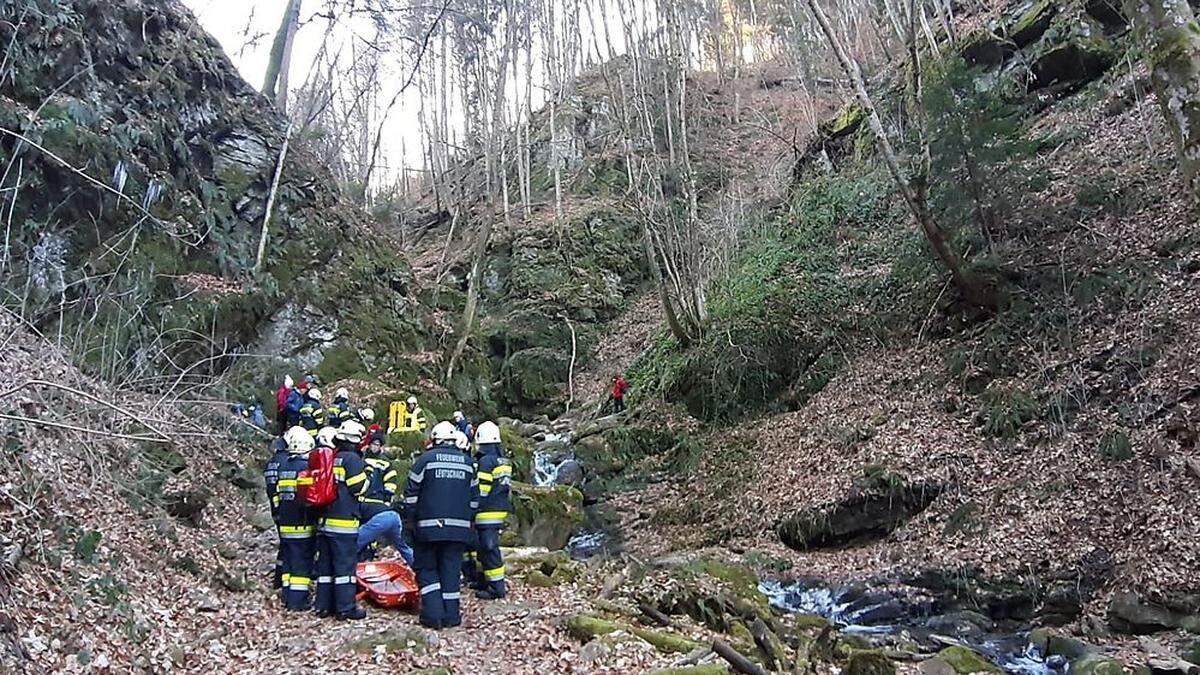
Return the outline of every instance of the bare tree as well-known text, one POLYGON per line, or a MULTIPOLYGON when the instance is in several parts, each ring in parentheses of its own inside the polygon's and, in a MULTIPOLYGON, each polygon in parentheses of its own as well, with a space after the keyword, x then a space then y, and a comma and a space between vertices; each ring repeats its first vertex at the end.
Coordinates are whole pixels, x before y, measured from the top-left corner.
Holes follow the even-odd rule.
POLYGON ((1137 35, 1147 47, 1146 54, 1151 67, 1152 84, 1178 153, 1181 168, 1186 178, 1193 201, 1200 200, 1200 26, 1190 5, 1184 0, 1126 0, 1126 13, 1132 17, 1137 35))
POLYGON ((288 0, 283 16, 270 53, 263 89, 263 94, 273 101, 282 113, 287 111, 289 73, 295 36, 299 26, 302 0, 288 0))

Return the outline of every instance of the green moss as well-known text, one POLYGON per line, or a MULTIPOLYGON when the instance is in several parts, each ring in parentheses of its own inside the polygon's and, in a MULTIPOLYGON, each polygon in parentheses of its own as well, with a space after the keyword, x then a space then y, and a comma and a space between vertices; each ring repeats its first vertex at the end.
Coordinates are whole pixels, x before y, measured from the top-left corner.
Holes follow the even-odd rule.
POLYGON ((545 574, 539 568, 528 572, 524 577, 524 583, 529 586, 540 588, 549 588, 559 585, 559 581, 545 574))
POLYGON ((543 546, 552 550, 562 548, 583 523, 583 498, 579 490, 569 486, 551 486, 541 487, 515 481, 512 484, 512 516, 507 534, 525 546, 543 546))
POLYGON ((852 103, 842 108, 835 117, 821 124, 818 131, 824 138, 833 139, 843 137, 856 131, 865 119, 865 111, 858 103, 852 103))
POLYGON ((847 675, 894 675, 896 671, 895 664, 880 652, 871 650, 855 651, 849 658, 843 672, 847 675))
POLYGON ((567 630, 570 635, 581 642, 588 642, 597 637, 623 630, 623 626, 617 622, 586 614, 577 614, 567 619, 566 626, 567 630))
POLYGON ((1006 32, 1009 38, 1019 46, 1025 46, 1040 37, 1049 27, 1057 11, 1057 7, 1052 0, 1037 0, 1011 23, 1006 32))
POLYGON ((1037 418, 1041 409, 1037 401, 1027 392, 1016 386, 991 385, 983 394, 980 413, 984 430, 988 435, 1004 438, 1014 438, 1024 425, 1037 418))
POLYGON ((500 426, 502 446, 513 467, 513 481, 528 482, 532 481, 533 455, 532 442, 515 432, 510 426, 500 426))
POLYGON ((636 635, 643 640, 652 645, 659 651, 666 654, 676 653, 685 654, 694 650, 700 646, 697 642, 672 632, 634 626, 631 630, 636 635))
POLYGON ((1071 675, 1127 675, 1128 671, 1120 662, 1099 654, 1091 654, 1071 663, 1071 675))
POLYGON ((936 658, 946 663, 960 675, 968 675, 972 673, 1002 673, 1002 670, 976 652, 968 648, 960 646, 952 646, 944 649, 938 653, 936 658))

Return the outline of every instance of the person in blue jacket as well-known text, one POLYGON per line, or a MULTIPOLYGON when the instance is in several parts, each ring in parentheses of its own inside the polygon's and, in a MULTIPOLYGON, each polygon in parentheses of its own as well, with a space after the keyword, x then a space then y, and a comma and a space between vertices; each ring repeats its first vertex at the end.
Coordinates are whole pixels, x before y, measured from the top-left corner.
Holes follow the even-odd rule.
POLYGON ((366 465, 358 447, 366 430, 357 421, 347 421, 339 427, 335 436, 334 474, 336 482, 336 499, 320 509, 317 536, 318 553, 315 603, 318 616, 336 616, 343 619, 362 619, 366 613, 356 603, 356 576, 360 506, 359 498, 367 486, 366 465))
POLYGON ((461 625, 460 592, 463 554, 472 538, 472 522, 478 503, 478 486, 471 458, 455 446, 458 430, 449 422, 441 422, 434 426, 431 435, 432 446, 415 461, 408 476, 404 495, 403 520, 414 544, 414 566, 421 597, 420 624, 426 627, 437 629, 461 625))
POLYGON ((500 548, 500 534, 506 523, 510 506, 510 489, 512 466, 503 451, 499 427, 490 420, 479 425, 476 437, 477 445, 476 455, 477 477, 479 488, 479 507, 474 520, 478 538, 476 559, 481 579, 476 597, 482 599, 500 599, 506 596, 505 568, 500 548))

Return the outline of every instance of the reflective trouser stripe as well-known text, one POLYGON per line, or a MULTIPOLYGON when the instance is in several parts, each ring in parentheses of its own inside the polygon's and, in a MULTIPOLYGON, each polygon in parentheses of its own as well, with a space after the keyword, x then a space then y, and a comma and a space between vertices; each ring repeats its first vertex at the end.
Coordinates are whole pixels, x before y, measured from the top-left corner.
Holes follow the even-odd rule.
POLYGON ((455 527, 470 528, 471 524, 469 521, 460 519, 447 518, 445 519, 433 519, 419 520, 416 525, 421 528, 430 527, 455 527))
POLYGON ((317 584, 329 584, 333 582, 333 576, 317 576, 317 584))
POLYGON ((454 592, 452 593, 443 593, 442 596, 444 600, 461 600, 461 592, 454 592))
POLYGON ((288 586, 291 579, 291 575, 285 572, 281 574, 281 583, 284 587, 288 586))
MULTIPOLYGON (((315 526, 309 525, 292 526, 282 525, 277 528, 281 536, 298 534, 310 536, 315 532, 315 526)), ((287 537, 291 539, 295 537, 287 537)))
POLYGON ((420 594, 423 595, 429 594, 435 592, 439 592, 441 588, 440 582, 436 582, 425 586, 420 589, 420 594))
POLYGON ((487 512, 481 512, 476 515, 475 523, 480 525, 503 524, 509 514, 505 511, 489 511, 487 512))
POLYGON ((289 586, 293 590, 307 590, 310 586, 312 580, 308 577, 296 576, 291 576, 289 586))
POLYGON ((484 574, 488 580, 495 581, 504 579, 505 575, 505 568, 502 564, 500 567, 488 570, 484 570, 484 574))
POLYGON ((342 534, 357 534, 359 527, 359 521, 355 519, 324 518, 321 522, 320 530, 325 533, 342 534))
POLYGON ((347 584, 357 582, 356 577, 352 576, 339 576, 333 578, 333 584, 347 584))

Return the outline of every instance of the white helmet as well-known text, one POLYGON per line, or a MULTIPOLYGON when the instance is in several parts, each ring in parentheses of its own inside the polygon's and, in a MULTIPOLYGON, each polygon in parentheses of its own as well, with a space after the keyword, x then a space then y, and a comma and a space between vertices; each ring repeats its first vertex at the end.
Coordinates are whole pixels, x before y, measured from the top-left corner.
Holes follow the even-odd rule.
POLYGON ((294 388, 294 381, 291 375, 287 374, 284 379, 283 384, 285 388, 290 389, 294 388))
POLYGON ((406 402, 415 406, 418 402, 417 398, 415 396, 411 396, 409 397, 408 397, 406 402))
POLYGON ((348 389, 344 387, 339 387, 335 393, 335 398, 340 399, 349 399, 349 394, 348 389))
POLYGON ((362 424, 353 420, 347 420, 341 424, 336 433, 336 439, 356 443, 360 443, 365 436, 366 430, 362 424))
POLYGON ((478 426, 475 439, 478 444, 496 444, 501 443, 500 429, 493 421, 485 421, 478 426))
POLYGON ((292 426, 286 433, 284 437, 290 453, 295 454, 307 453, 313 449, 314 445, 313 437, 309 434, 307 430, 300 426, 292 426))
POLYGON ((369 422, 375 420, 375 414, 372 408, 363 408, 358 411, 359 417, 364 420, 369 422))
POLYGON ((460 410, 453 412, 453 420, 456 422, 462 421, 465 417, 464 413, 460 410))
POLYGON ((317 401, 320 401, 322 397, 322 393, 318 388, 314 386, 310 386, 307 391, 307 395, 311 398, 317 401))
POLYGON ((436 444, 456 444, 456 435, 461 433, 455 428, 453 424, 447 421, 443 421, 434 426, 431 433, 431 440, 436 444))
POLYGON ((456 431, 455 436, 455 445, 459 450, 466 451, 469 449, 470 445, 469 439, 467 438, 466 434, 460 431, 456 431))
POLYGON ((333 427, 327 426, 321 428, 316 435, 316 439, 319 444, 326 447, 331 447, 338 431, 333 427))

